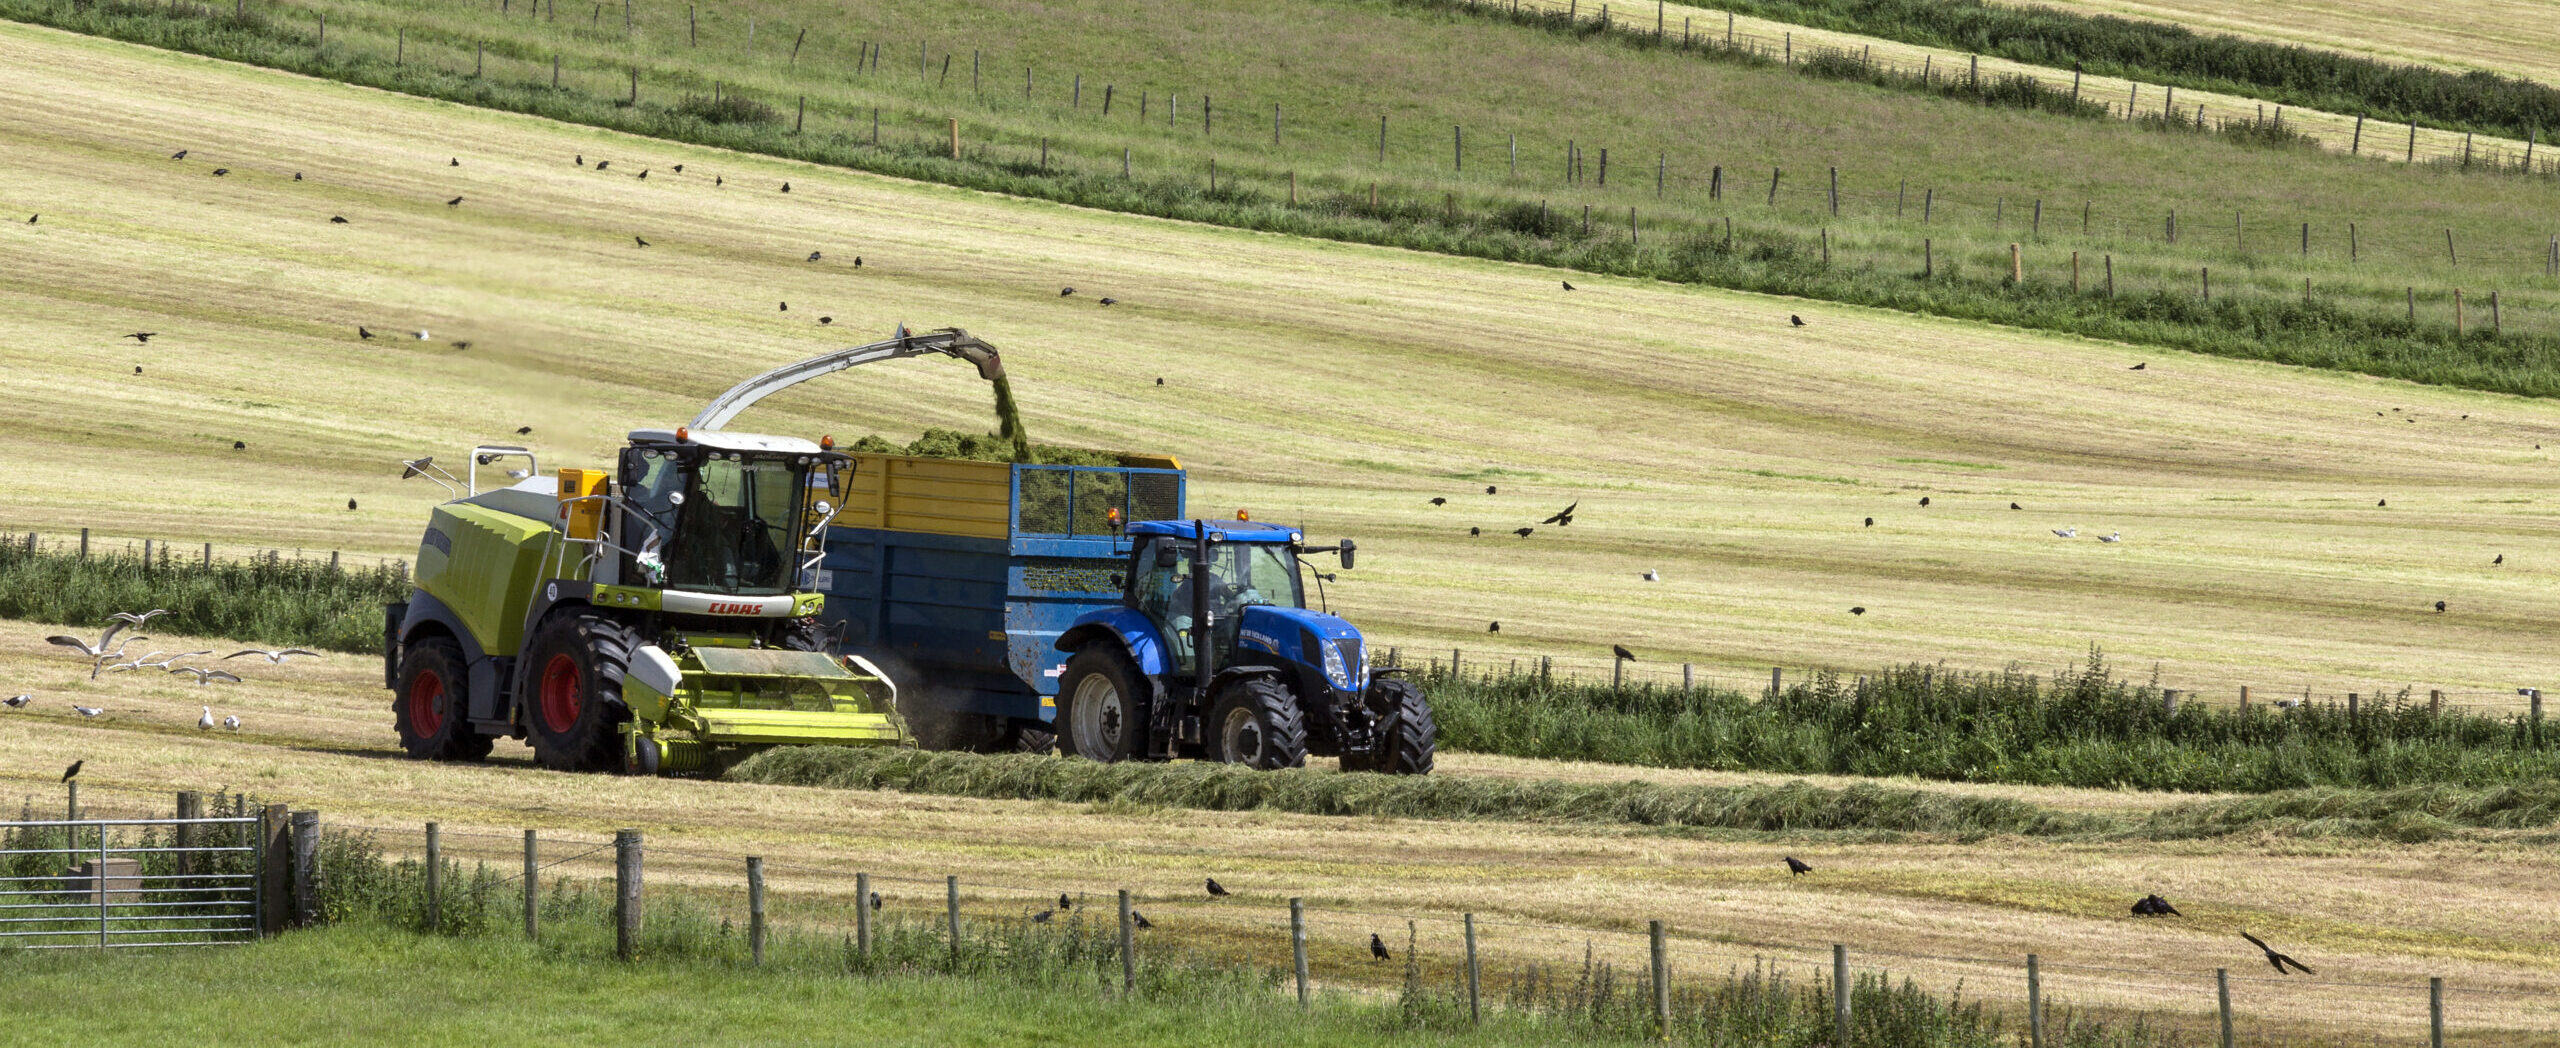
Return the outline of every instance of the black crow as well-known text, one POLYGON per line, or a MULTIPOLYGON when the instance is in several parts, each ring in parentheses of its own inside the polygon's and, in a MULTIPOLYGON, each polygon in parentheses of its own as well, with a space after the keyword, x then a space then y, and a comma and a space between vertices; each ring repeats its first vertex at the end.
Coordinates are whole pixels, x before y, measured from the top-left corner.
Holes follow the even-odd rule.
POLYGON ((1918 505, 1922 507, 1926 507, 1930 505, 1931 501, 1930 497, 1924 496, 1918 500, 1918 505))
POLYGON ((245 442, 241 441, 235 440, 233 447, 234 450, 245 450, 246 447, 245 442))
POLYGON ((454 167, 460 167, 458 158, 449 158, 449 166, 454 167))
POLYGON ((2445 601, 2439 600, 2434 603, 2434 610, 2440 614, 2446 611, 2447 605, 2445 601))
POLYGON ((1481 529, 1479 525, 1474 527, 1470 527, 1469 531, 1470 537, 1480 537, 1481 533, 1481 529))
POLYGON ((787 301, 782 301, 778 303, 778 311, 788 311, 788 306, 787 301))
POLYGON ((595 166, 596 170, 601 171, 606 170, 609 166, 610 160, 600 160, 595 166))
POLYGON ((715 175, 715 189, 724 185, 724 176, 715 175))
POLYGON ((1488 485, 1484 493, 1488 495, 1493 495, 1497 494, 1497 490, 1496 486, 1488 485))
POLYGON ((1805 323, 1800 316, 1791 314, 1790 319, 1792 326, 1799 327, 1805 326, 1805 323))
POLYGON ((67 768, 61 779, 61 783, 67 783, 77 776, 85 763, 85 759, 76 760, 67 768))
POLYGON ((649 172, 647 168, 642 171, 635 177, 639 180, 645 180, 649 172))
POLYGON ((1060 297, 1066 297, 1071 296, 1076 292, 1073 287, 1070 286, 1061 288, 1060 297))
POLYGON ((832 316, 821 316, 818 321, 822 325, 831 325, 832 321, 832 316))
POLYGON ((1514 530, 1514 534, 1524 539, 1532 534, 1535 529, 1531 527, 1522 527, 1514 530))
POLYGON ((1165 381, 1161 376, 1155 379, 1155 385, 1161 386, 1165 385, 1165 381))
POLYGON ((1067 894, 1062 892, 1059 897, 1057 909, 1062 911, 1071 909, 1072 904, 1070 898, 1067 894))
POLYGON ((355 510, 359 507, 356 499, 350 498, 347 504, 347 509, 351 511, 355 510))
POLYGON ((2387 507, 2387 498, 2378 500, 2377 505, 2379 507, 2387 507))
POLYGON ((1872 527, 1874 524, 1874 519, 1871 517, 1863 518, 1864 522, 1863 526, 1868 527, 1872 527))
POLYGON ((1637 661, 1636 656, 1631 653, 1627 648, 1622 645, 1613 645, 1613 652, 1618 659, 1629 661, 1637 661))
POLYGON ((2131 913, 2141 916, 2184 916, 2161 896, 2155 894, 2147 896, 2133 905, 2131 913))
POLYGON ((523 426, 515 430, 518 436, 529 435, 532 431, 532 427, 528 426, 523 426))
POLYGON ((468 340, 457 340, 449 343, 453 348, 460 350, 468 350, 474 344, 468 340))
POLYGON ((457 207, 464 199, 461 195, 447 201, 447 207, 457 207))
POLYGON ((2287 974, 2286 969, 2288 965, 2304 974, 2316 974, 2313 970, 2287 955, 2275 951, 2263 941, 2243 930, 2241 936, 2262 950, 2267 960, 2281 974, 2287 974))
POLYGON ((1573 514, 1578 505, 1577 501, 1558 513, 1540 522, 1544 524, 1554 524, 1560 526, 1569 526, 1572 520, 1573 514))
POLYGON ((31 215, 26 224, 37 224, 40 217, 40 213, 35 215, 31 215))
POLYGON ((1792 876, 1799 876, 1813 871, 1813 867, 1792 856, 1786 856, 1784 861, 1792 876))
POLYGON ((1131 917, 1134 927, 1140 929, 1149 929, 1153 927, 1152 923, 1138 911, 1132 909, 1131 917))
POLYGON ((787 194, 791 191, 790 184, 786 181, 781 184, 780 191, 787 194))
POLYGON ((229 172, 227 168, 216 168, 211 173, 216 177, 228 176, 229 172))
POLYGON ((2133 370, 2138 371, 2147 369, 2147 362, 2143 362, 2132 366, 2127 370, 2133 370))
POLYGON ((1500 625, 1498 621, 1489 622, 1488 629, 1488 633, 1498 633, 1500 629, 1500 625))
POLYGON ((1373 932, 1369 946, 1373 958, 1380 960, 1388 960, 1392 958, 1390 952, 1379 935, 1373 932))
POLYGON ((635 235, 634 240, 638 247, 645 248, 651 245, 645 239, 635 235))
POLYGON ((581 167, 585 167, 582 153, 574 157, 576 165, 581 167))
POLYGON ((182 160, 186 158, 190 150, 182 149, 172 155, 170 159, 177 160, 182 160))
POLYGON ((146 343, 158 333, 155 332, 134 332, 121 337, 135 340, 139 343, 146 343))
POLYGON ((143 367, 138 365, 134 369, 134 374, 139 375, 143 373, 143 367))
POLYGON ((1044 910, 1034 915, 1031 919, 1032 923, 1043 924, 1048 923, 1053 917, 1055 912, 1054 910, 1044 910))
POLYGON ((2493 565, 2503 565, 2503 554, 2498 554, 2493 560, 2493 565))
POLYGON ((882 896, 878 891, 872 891, 869 896, 869 904, 871 909, 876 912, 882 908, 882 896))
POLYGON ((299 182, 303 181, 303 174, 300 172, 295 172, 292 181, 299 182))
POLYGON ((859 256, 856 256, 853 263, 854 268, 858 269, 862 267, 863 263, 863 259, 859 256))
POLYGON ((1213 897, 1224 897, 1231 894, 1212 877, 1208 877, 1206 881, 1206 892, 1213 897))
POLYGON ((2021 510, 2022 508, 2017 502, 2013 502, 2008 505, 2013 510, 2021 510))
POLYGON ((1568 281, 1562 281, 1562 289, 1566 291, 1573 291, 1577 289, 1568 281))
POLYGON ((348 224, 348 219, 342 216, 334 216, 329 220, 331 224, 348 224))
POLYGON ((1851 614, 1858 616, 1862 616, 1866 613, 1866 609, 1861 606, 1856 606, 1850 609, 1851 614))
POLYGON ((359 324, 357 328, 360 340, 370 340, 376 336, 365 327, 359 324))
POLYGON ((1105 307, 1115 305, 1117 300, 1111 297, 1106 296, 1099 299, 1099 304, 1105 307))
POLYGON ((1441 506, 1446 504, 1447 500, 1445 497, 1435 497, 1429 500, 1429 504, 1436 506, 1441 506))
POLYGON ((676 173, 682 173, 684 169, 684 165, 679 163, 673 166, 672 170, 676 173))
POLYGON ((815 262, 820 260, 822 256, 822 252, 818 251, 812 251, 807 257, 806 261, 815 262))

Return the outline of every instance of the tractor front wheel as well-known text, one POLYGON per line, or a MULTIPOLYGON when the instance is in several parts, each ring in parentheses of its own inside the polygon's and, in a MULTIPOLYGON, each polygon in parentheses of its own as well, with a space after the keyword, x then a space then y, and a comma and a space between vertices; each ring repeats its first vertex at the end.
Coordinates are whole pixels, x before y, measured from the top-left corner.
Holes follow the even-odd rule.
POLYGON ((1300 767, 1305 763, 1307 744, 1303 713, 1295 696, 1282 683, 1265 675, 1235 680, 1219 690, 1209 725, 1213 735, 1208 741, 1212 755, 1224 762, 1264 770, 1300 767))
POLYGON ((1060 754, 1108 763, 1142 756, 1147 728, 1147 684, 1125 656, 1103 644, 1093 644, 1072 655, 1061 672, 1056 739, 1060 754))
POLYGON ((1369 690, 1365 704, 1376 719, 1374 750, 1364 759, 1347 754, 1342 757, 1342 770, 1414 775, 1428 774, 1434 766, 1436 743, 1436 725, 1423 690, 1402 678, 1392 676, 1375 679, 1369 690))
POLYGON ((519 697, 522 716, 538 760, 546 767, 562 771, 613 770, 624 765, 619 725, 630 717, 621 692, 627 660, 640 642, 628 628, 589 609, 572 609, 553 616, 540 627, 526 648, 519 697))
POLYGON ((467 720, 467 672, 462 651, 453 639, 439 636, 414 641, 403 651, 397 675, 399 685, 393 705, 395 725, 402 746, 411 758, 452 761, 477 761, 485 758, 492 749, 492 740, 474 731, 467 720))

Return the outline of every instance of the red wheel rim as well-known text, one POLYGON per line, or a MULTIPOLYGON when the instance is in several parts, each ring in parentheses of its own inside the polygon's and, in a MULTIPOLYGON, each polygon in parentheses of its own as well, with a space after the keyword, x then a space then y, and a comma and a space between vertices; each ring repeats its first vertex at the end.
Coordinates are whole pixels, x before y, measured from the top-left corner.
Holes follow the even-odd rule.
POLYGON ((409 718, 413 732, 421 737, 430 737, 438 733, 443 725, 443 715, 441 704, 445 689, 439 674, 431 670, 423 670, 414 677, 407 696, 409 718))
POLYGON ((555 654, 545 665, 540 682, 540 704, 545 725, 553 734, 566 733, 576 725, 581 708, 580 675, 575 659, 567 653, 555 654))

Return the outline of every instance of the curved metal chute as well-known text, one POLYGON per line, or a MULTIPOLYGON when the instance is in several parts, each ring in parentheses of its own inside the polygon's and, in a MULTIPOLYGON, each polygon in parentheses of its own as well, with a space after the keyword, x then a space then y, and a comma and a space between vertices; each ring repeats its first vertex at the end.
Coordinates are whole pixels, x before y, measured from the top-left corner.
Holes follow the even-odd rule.
POLYGON ((716 430, 724 428, 736 415, 771 394, 810 379, 868 363, 938 353, 964 360, 974 364, 982 378, 995 383, 1005 377, 997 349, 959 328, 948 328, 920 334, 903 334, 890 340, 840 350, 768 371, 729 389, 714 400, 688 424, 691 429, 716 430))

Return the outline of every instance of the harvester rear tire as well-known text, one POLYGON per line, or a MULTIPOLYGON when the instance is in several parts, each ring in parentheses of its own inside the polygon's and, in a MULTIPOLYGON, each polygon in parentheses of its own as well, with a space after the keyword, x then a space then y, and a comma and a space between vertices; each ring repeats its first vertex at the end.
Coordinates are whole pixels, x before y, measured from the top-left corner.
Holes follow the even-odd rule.
POLYGON ((540 626, 525 650, 523 683, 519 691, 523 720, 537 759, 546 767, 562 771, 618 770, 624 765, 620 724, 630 717, 621 692, 627 661, 640 640, 629 628, 590 609, 572 609, 555 614, 540 626))
POLYGON ((1379 718, 1380 748, 1363 759, 1346 754, 1342 759, 1343 771, 1366 771, 1407 775, 1427 774, 1434 768, 1436 745, 1436 725, 1423 690, 1400 677, 1385 677, 1376 679, 1369 690, 1366 703, 1372 713, 1379 718))
POLYGON ((467 666, 459 645, 450 638, 438 636, 413 641, 403 652, 398 668, 399 687, 392 705, 401 745, 411 758, 450 761, 477 761, 485 758, 492 749, 493 740, 476 732, 467 720, 467 666))
POLYGON ((1302 767, 1306 760, 1307 742, 1303 712, 1297 700, 1287 687, 1268 675, 1236 679, 1219 690, 1208 726, 1208 755, 1223 762, 1263 770, 1302 767))
POLYGON ((1061 673, 1056 720, 1058 750, 1062 756, 1078 756, 1105 763, 1132 759, 1144 754, 1149 721, 1149 685, 1125 656, 1104 642, 1088 645, 1068 659, 1061 673))

